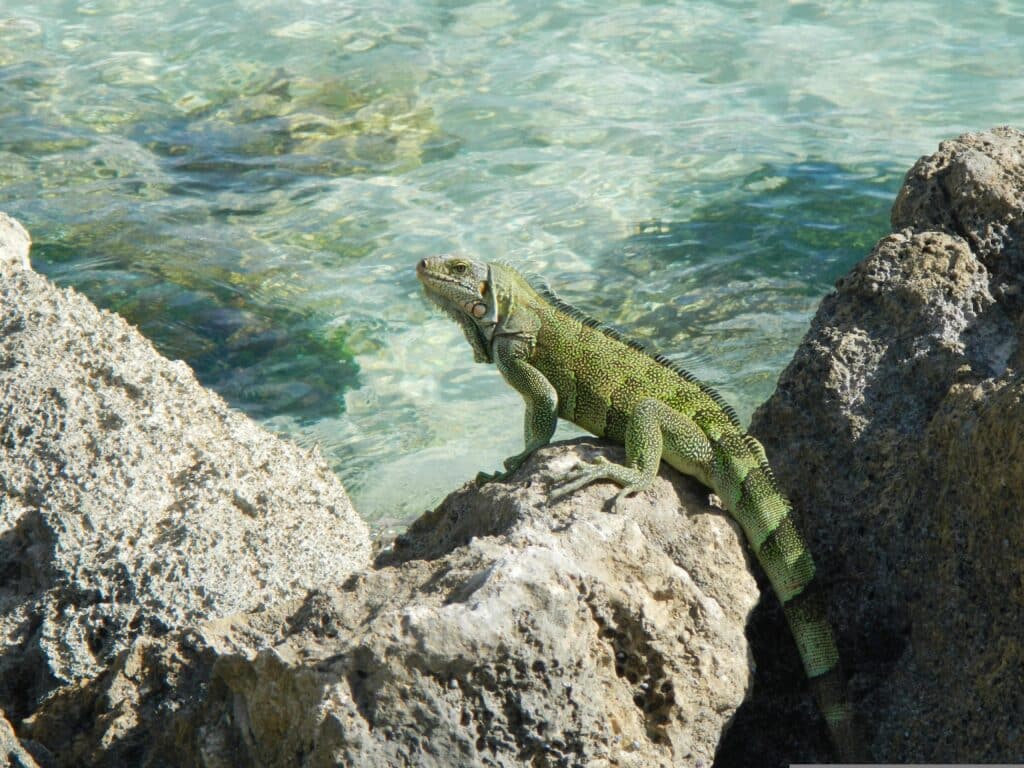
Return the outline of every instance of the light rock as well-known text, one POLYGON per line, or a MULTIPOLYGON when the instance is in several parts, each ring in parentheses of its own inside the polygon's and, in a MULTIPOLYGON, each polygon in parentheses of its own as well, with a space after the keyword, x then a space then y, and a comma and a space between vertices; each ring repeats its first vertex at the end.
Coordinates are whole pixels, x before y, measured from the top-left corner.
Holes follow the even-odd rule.
POLYGON ((31 241, 28 233, 20 223, 5 213, 0 212, 0 269, 31 269, 28 255, 31 241))
POLYGON ((38 764, 17 737, 12 727, 5 717, 3 711, 0 709, 0 768, 39 768, 38 764))
MULTIPOLYGON (((185 363, 168 361, 120 317, 100 310, 74 291, 60 289, 30 269, 0 271, 0 704, 16 724, 56 687, 96 676, 139 636, 157 637, 205 619, 258 608, 342 580, 369 561, 369 535, 337 479, 319 457, 273 436, 199 385, 185 363)), ((24 231, 5 218, 0 224, 6 250, 3 262, 23 260, 24 231)))
POLYGON ((602 510, 617 489, 595 485, 552 507, 545 486, 563 471, 568 459, 594 455, 594 447, 583 444, 544 449, 510 482, 466 487, 421 521, 378 560, 379 567, 290 604, 205 624, 162 643, 139 641, 111 672, 89 685, 52 698, 27 727, 28 734, 62 756, 61 764, 119 765, 129 757, 140 765, 157 755, 175 765, 523 766, 710 766, 722 731, 745 695, 750 675, 744 626, 757 594, 739 531, 721 514, 708 508, 700 488, 672 472, 616 515, 602 510), (83 711, 93 713, 95 726, 72 738, 63 725, 83 711))

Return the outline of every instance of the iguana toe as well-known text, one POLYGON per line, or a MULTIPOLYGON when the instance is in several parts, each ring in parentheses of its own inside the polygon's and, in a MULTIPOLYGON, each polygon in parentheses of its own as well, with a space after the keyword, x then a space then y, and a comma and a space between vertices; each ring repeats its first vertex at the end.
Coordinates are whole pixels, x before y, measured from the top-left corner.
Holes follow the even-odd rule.
POLYGON ((505 480, 509 473, 500 470, 493 473, 480 472, 476 475, 475 482, 478 486, 480 486, 490 482, 505 480))

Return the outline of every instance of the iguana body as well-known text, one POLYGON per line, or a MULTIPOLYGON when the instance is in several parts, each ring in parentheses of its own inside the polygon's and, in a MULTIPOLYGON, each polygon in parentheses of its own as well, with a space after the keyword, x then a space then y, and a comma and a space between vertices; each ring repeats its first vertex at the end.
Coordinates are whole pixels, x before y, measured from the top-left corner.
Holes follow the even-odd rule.
POLYGON ((712 488, 742 528, 781 602, 812 687, 842 759, 851 759, 861 751, 833 637, 810 553, 791 519, 789 503, 778 489, 760 443, 742 429, 734 412, 709 388, 664 358, 654 357, 582 315, 510 267, 458 257, 439 257, 422 260, 416 270, 428 297, 460 323, 478 362, 493 362, 526 402, 525 450, 505 461, 506 472, 514 471, 534 450, 550 442, 559 416, 626 447, 627 464, 621 465, 602 460, 576 468, 552 494, 555 499, 597 480, 610 480, 623 487, 615 501, 651 486, 661 459, 712 488))

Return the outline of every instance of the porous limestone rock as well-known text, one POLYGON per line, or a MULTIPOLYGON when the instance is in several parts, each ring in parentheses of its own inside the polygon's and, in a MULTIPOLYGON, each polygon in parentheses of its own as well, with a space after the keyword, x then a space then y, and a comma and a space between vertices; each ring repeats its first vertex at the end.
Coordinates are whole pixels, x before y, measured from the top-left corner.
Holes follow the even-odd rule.
POLYGON ((30 269, 29 255, 30 241, 29 234, 19 222, 5 213, 0 212, 0 269, 30 269))
POLYGON ((943 232, 964 239, 974 255, 991 271, 997 288, 1005 281, 1010 286, 1019 286, 1021 240, 1024 233, 1024 165, 1020 130, 1008 127, 1000 127, 983 132, 967 134, 941 143, 936 153, 922 158, 909 170, 892 209, 891 220, 894 231, 904 230, 943 232))
POLYGON ((199 385, 185 363, 168 361, 120 317, 100 310, 73 290, 62 290, 24 265, 28 236, 9 217, 0 221, 0 366, 0 705, 15 724, 56 687, 95 676, 138 636, 156 637, 207 618, 258 608, 342 580, 369 561, 369 535, 338 481, 319 457, 273 436, 199 385))
POLYGON ((343 586, 328 586, 302 600, 206 624, 161 643, 139 640, 107 675, 52 699, 29 723, 25 732, 61 756, 60 765, 144 764, 155 756, 173 765, 234 766, 358 765, 363 766, 710 766, 722 731, 746 694, 750 671, 744 626, 757 594, 738 529, 719 511, 709 508, 700 487, 670 471, 617 515, 603 510, 617 490, 598 484, 552 506, 545 487, 581 457, 593 457, 595 447, 583 443, 544 448, 509 482, 464 487, 378 557, 378 569, 354 574, 343 586), (94 720, 72 739, 65 725, 85 712, 94 720))
MULTIPOLYGON (((1004 127, 947 141, 911 169, 892 211, 894 230, 826 297, 772 398, 755 415, 751 429, 765 444, 778 477, 791 496, 827 586, 857 704, 868 729, 875 759, 890 762, 1024 762, 1024 579, 1020 576, 1024 537, 1024 352, 1020 343, 1024 281, 1024 133, 1004 127)), ((814 751, 798 728, 781 728, 770 745, 760 737, 780 722, 790 724, 784 684, 773 691, 764 686, 739 716, 737 729, 727 737, 732 766, 754 753, 776 765, 814 751)))

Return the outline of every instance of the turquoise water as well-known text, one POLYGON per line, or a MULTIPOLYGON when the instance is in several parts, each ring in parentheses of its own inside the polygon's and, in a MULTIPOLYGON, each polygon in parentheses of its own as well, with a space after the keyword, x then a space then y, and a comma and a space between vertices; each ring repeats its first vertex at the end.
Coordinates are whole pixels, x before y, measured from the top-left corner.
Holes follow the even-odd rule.
POLYGON ((772 390, 822 295, 887 229, 888 208, 909 163, 962 131, 1024 122, 1024 2, 451 2, 246 1, 0 0, 0 205, 34 232, 36 268, 130 318, 167 355, 189 361, 202 381, 272 429, 320 449, 342 477, 364 516, 380 526, 410 519, 480 469, 492 470, 521 444, 520 402, 492 368, 476 365, 456 326, 423 303, 411 266, 425 255, 454 250, 521 263, 546 276, 565 298, 685 364, 724 392, 745 419, 772 390))

